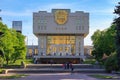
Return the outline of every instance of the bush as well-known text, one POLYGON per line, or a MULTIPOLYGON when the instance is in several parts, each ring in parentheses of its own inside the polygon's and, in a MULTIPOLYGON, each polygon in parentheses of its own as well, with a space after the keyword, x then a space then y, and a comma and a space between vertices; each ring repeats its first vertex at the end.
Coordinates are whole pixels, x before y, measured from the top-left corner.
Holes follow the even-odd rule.
POLYGON ((118 71, 119 67, 118 68, 117 61, 116 54, 113 54, 109 56, 105 62, 105 68, 107 72, 116 71, 118 71))

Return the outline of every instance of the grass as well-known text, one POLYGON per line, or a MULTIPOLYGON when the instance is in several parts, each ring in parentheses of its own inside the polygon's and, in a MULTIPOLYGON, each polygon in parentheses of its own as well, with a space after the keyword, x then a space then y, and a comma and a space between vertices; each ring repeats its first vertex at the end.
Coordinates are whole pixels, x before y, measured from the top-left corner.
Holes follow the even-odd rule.
POLYGON ((82 63, 87 64, 94 64, 96 60, 94 59, 87 59, 82 63))
POLYGON ((18 61, 17 59, 15 63, 10 63, 7 65, 8 64, 4 64, 3 68, 20 68, 21 64, 22 61, 26 64, 30 64, 34 62, 33 61, 32 59, 27 59, 23 60, 24 59, 19 59, 18 61))
POLYGON ((89 76, 100 79, 118 79, 118 77, 110 76, 106 75, 94 74, 92 75, 87 75, 89 76))
POLYGON ((29 75, 21 74, 14 74, 16 75, 4 76, 0 76, 0 79, 14 79, 24 77, 29 75))

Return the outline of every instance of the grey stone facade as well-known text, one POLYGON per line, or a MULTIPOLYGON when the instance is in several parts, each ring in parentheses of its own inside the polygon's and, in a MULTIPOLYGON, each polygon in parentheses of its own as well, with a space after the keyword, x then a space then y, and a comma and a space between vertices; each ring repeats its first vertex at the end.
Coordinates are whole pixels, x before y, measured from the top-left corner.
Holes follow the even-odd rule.
POLYGON ((50 12, 44 11, 34 12, 33 15, 33 32, 38 38, 38 56, 36 57, 42 57, 40 56, 48 57, 50 55, 55 57, 61 56, 65 58, 68 54, 70 56, 74 55, 74 57, 77 57, 84 58, 84 37, 86 37, 89 32, 89 13, 88 13, 81 11, 71 12, 71 10, 69 9, 52 9, 52 11, 50 12), (64 40, 62 41, 66 44, 61 43, 59 39, 64 40), (59 38, 62 37, 63 37, 63 39, 59 38), (74 40, 72 39, 73 37, 74 39, 74 40), (69 41, 68 39, 69 37, 69 41), (67 42, 64 42, 65 41, 67 42))

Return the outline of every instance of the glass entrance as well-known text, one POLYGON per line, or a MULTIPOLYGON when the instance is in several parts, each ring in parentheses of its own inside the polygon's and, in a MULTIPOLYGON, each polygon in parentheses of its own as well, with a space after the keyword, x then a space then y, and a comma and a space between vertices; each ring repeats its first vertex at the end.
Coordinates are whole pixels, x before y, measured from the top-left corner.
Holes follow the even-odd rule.
POLYGON ((75 51, 75 36, 47 36, 47 55, 62 55, 60 56, 65 55, 74 55, 75 51))

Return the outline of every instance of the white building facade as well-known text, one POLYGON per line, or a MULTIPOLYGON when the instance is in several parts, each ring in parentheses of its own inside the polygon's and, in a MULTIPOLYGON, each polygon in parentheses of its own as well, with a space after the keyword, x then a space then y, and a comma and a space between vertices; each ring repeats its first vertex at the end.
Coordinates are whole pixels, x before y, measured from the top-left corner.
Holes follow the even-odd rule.
POLYGON ((42 62, 42 59, 48 58, 50 59, 54 58, 55 59, 59 58, 58 62, 61 59, 65 59, 69 58, 69 60, 74 58, 74 59, 78 58, 78 59, 82 58, 86 58, 84 56, 84 37, 86 37, 89 32, 89 13, 86 13, 82 11, 71 12, 70 9, 52 9, 51 13, 47 12, 48 11, 44 11, 34 12, 33 15, 33 33, 37 36, 38 40, 38 55, 34 57, 36 57, 39 58, 42 62))

